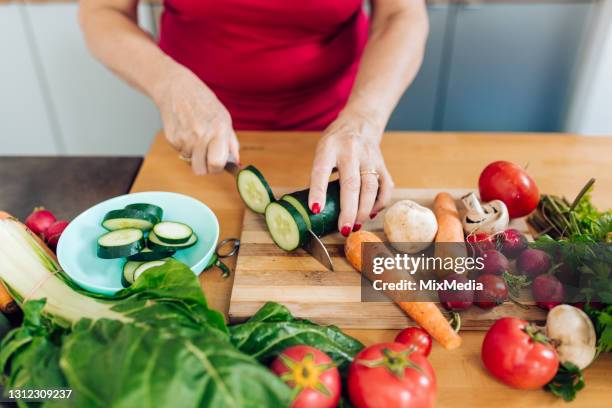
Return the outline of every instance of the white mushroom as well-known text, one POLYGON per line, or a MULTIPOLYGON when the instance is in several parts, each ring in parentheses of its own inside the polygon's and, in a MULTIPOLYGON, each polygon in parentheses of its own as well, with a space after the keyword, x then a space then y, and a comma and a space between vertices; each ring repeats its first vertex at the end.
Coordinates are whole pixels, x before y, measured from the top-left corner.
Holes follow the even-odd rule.
POLYGON ((395 203, 386 211, 384 219, 384 229, 386 236, 389 241, 398 251, 413 254, 421 251, 429 246, 436 236, 438 226, 434 213, 428 208, 422 206, 411 200, 403 200, 395 203))
POLYGON ((581 310, 575 307, 568 305, 559 305, 550 310, 547 317, 546 326, 546 335, 555 343, 558 355, 561 362, 571 362, 580 369, 586 368, 594 359, 596 352, 596 335, 593 324, 588 316, 581 310))
POLYGON ((487 203, 481 203, 475 193, 470 193, 462 198, 462 202, 466 208, 466 212, 463 218, 463 228, 467 235, 477 232, 482 232, 488 234, 494 234, 508 228, 509 220, 509 213, 505 204, 500 200, 494 200, 487 203))

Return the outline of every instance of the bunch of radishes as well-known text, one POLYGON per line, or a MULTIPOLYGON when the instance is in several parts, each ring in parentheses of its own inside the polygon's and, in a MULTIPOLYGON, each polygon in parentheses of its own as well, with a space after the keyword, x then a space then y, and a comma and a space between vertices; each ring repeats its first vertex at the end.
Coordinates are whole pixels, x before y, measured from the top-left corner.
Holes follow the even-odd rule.
POLYGON ((58 220, 52 212, 42 207, 36 207, 33 211, 25 220, 25 225, 33 232, 44 240, 51 250, 55 251, 61 235, 70 222, 63 220, 58 220))
MULTIPOLYGON (((545 251, 528 247, 526 237, 515 229, 510 229, 491 235, 479 233, 468 235, 466 239, 469 254, 474 257, 481 257, 483 266, 476 277, 476 282, 483 284, 483 291, 473 291, 465 290, 453 292, 445 291, 439 293, 440 300, 444 307, 450 310, 465 310, 473 304, 484 309, 490 309, 505 302, 510 298, 509 289, 509 281, 520 282, 525 287, 531 282, 532 295, 538 306, 544 309, 549 310, 555 306, 563 303, 565 296, 563 285, 552 273, 552 262, 550 257, 545 251), (515 259, 516 269, 510 266, 515 259)), ((445 278, 464 283, 468 283, 468 276, 454 274, 445 278)))

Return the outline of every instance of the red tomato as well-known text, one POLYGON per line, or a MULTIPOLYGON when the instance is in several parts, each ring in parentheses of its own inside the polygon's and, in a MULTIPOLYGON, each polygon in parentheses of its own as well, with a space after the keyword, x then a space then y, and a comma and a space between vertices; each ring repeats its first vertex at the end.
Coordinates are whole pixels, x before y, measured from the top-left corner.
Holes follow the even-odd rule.
POLYGON ((395 342, 401 343, 410 346, 414 346, 414 351, 421 353, 426 356, 429 356, 432 346, 432 340, 430 335, 423 329, 419 327, 408 327, 400 332, 395 338, 395 342))
POLYGON ((356 408, 416 408, 433 407, 435 403, 437 386, 433 369, 424 355, 413 351, 409 346, 397 342, 376 344, 367 348, 358 353, 349 369, 348 378, 348 390, 351 401, 356 408))
POLYGON ((504 202, 508 208, 510 217, 513 218, 524 216, 530 213, 536 208, 540 198, 539 190, 534 181, 523 168, 513 163, 502 161, 497 161, 487 165, 480 175, 479 182, 480 199, 486 202, 498 199, 504 202))
POLYGON ((270 369, 292 388, 296 391, 291 408, 329 408, 336 407, 339 401, 341 388, 341 382, 339 373, 332 360, 327 354, 312 347, 304 345, 288 347, 273 362, 270 369))
POLYGON ((523 389, 536 389, 542 387, 554 377, 558 369, 559 361, 555 348, 551 345, 543 334, 536 327, 521 319, 507 317, 497 320, 487 333, 483 342, 481 355, 484 365, 491 374, 504 383, 513 387, 523 389))

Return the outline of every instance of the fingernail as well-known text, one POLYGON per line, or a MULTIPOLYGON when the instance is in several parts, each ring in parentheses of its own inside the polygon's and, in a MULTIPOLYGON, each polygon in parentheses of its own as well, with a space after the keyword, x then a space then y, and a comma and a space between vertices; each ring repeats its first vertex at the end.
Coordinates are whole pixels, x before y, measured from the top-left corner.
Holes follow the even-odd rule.
POLYGON ((376 217, 377 215, 377 214, 375 211, 373 214, 372 212, 369 216, 370 219, 372 219, 376 217))
POLYGON ((341 234, 345 237, 348 237, 351 231, 351 226, 348 224, 347 224, 343 226, 341 230, 341 234))
POLYGON ((354 232, 359 231, 362 226, 362 225, 357 223, 355 224, 354 225, 352 231, 354 232))
POLYGON ((313 203, 311 210, 313 214, 319 214, 321 209, 320 208, 320 204, 318 203, 313 203))

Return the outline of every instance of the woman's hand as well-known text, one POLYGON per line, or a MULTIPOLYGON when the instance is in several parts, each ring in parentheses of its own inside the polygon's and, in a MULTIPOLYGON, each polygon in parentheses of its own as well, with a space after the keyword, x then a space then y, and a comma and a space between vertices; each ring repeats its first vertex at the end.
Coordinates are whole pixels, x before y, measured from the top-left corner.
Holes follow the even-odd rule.
POLYGON ((333 168, 337 167, 340 179, 341 208, 338 229, 345 237, 352 231, 357 231, 368 218, 374 218, 378 212, 384 208, 390 198, 394 185, 386 166, 379 146, 384 127, 376 123, 365 114, 345 110, 339 116, 325 131, 317 146, 311 174, 309 206, 313 213, 319 213, 325 205, 327 185, 333 168))
POLYGON ((239 144, 235 133, 233 129, 230 114, 210 89, 206 87, 200 79, 189 70, 177 64, 171 68, 170 72, 156 88, 153 94, 153 98, 160 110, 166 137, 183 158, 191 160, 191 165, 194 173, 200 175, 221 172, 230 156, 234 161, 239 161, 239 144))

